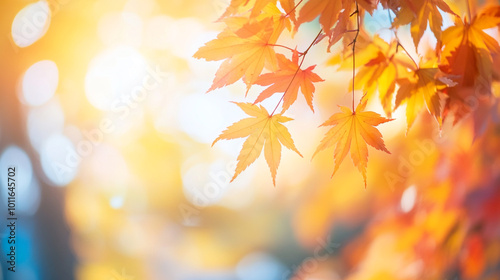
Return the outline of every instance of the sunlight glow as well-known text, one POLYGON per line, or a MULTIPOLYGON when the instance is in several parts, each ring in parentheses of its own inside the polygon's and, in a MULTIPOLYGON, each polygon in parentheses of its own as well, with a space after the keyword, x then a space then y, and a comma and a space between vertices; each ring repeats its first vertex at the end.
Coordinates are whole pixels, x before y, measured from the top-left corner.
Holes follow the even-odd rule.
POLYGON ((105 15, 99 20, 98 29, 98 34, 102 42, 107 45, 123 44, 135 47, 140 47, 142 43, 142 36, 143 24, 141 18, 136 14, 129 12, 120 12, 118 13, 110 13, 105 15))
POLYGON ((73 180, 77 174, 80 161, 73 144, 67 137, 61 134, 54 134, 44 142, 40 153, 42 168, 46 176, 54 186, 65 186, 73 180))
POLYGON ((29 111, 27 118, 27 131, 31 144, 36 150, 40 152, 40 149, 44 141, 49 138, 53 134, 58 133, 62 133, 64 128, 64 119, 65 121, 64 113, 61 107, 59 100, 53 99, 41 106, 33 108, 29 111))
POLYGON ((145 61, 141 54, 133 48, 126 46, 119 46, 114 48, 106 50, 99 54, 90 62, 87 74, 85 78, 85 92, 88 100, 93 106, 104 111, 113 110, 113 106, 120 103, 122 99, 130 95, 134 87, 140 85, 147 73, 147 66, 145 61))
POLYGON ((415 204, 417 194, 416 187, 413 185, 409 187, 403 192, 401 199, 400 204, 402 211, 406 213, 412 210, 415 204))
POLYGON ((57 66, 53 61, 47 60, 43 60, 32 65, 25 73, 22 82, 22 93, 23 101, 32 106, 38 106, 44 104, 53 97, 58 86, 59 74, 57 66))

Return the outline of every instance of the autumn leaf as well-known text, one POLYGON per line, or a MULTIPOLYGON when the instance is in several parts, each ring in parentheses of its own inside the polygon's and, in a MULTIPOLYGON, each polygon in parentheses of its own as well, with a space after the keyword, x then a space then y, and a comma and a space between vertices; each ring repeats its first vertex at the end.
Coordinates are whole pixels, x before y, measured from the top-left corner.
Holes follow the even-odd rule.
POLYGON ((282 145, 302 156, 295 146, 294 142, 288 130, 282 123, 293 120, 280 114, 270 115, 266 109, 262 106, 254 105, 250 103, 235 103, 247 114, 252 117, 240 120, 229 127, 214 141, 212 145, 223 139, 227 140, 232 139, 248 137, 244 143, 241 151, 237 159, 238 161, 235 173, 231 180, 231 182, 243 171, 259 157, 263 147, 266 161, 270 169, 272 176, 274 186, 277 172, 281 157, 281 145, 282 145))
MULTIPOLYGON (((405 53, 397 52, 397 41, 393 41, 389 44, 376 34, 371 41, 356 53, 356 61, 359 69, 355 77, 355 89, 362 89, 368 99, 378 92, 379 94, 381 103, 387 116, 391 117, 393 109, 393 99, 397 80, 407 77, 410 69, 415 68, 410 59, 405 53)), ((331 59, 328 64, 341 64, 339 69, 346 70, 352 68, 352 54, 340 61, 338 56, 331 59)), ((351 83, 348 90, 352 90, 351 83)))
MULTIPOLYGON (((485 62, 492 61, 491 53, 500 53, 500 48, 498 43, 494 38, 487 34, 484 30, 490 28, 500 25, 500 7, 492 7, 475 16, 470 23, 466 20, 456 20, 454 25, 443 31, 442 39, 444 48, 441 55, 444 59, 442 68, 448 70, 454 66, 452 60, 456 58, 457 54, 456 51, 461 47, 468 46, 478 51, 474 51, 476 56, 485 54, 485 57, 478 57, 485 62), (487 51, 483 53, 476 53, 481 50, 487 51)), ((484 70, 488 70, 489 65, 484 63, 483 68, 474 69, 473 75, 486 74, 484 70)))
POLYGON ((471 112, 473 108, 466 101, 472 99, 477 101, 478 107, 474 112, 474 123, 476 135, 480 133, 486 121, 484 112, 489 111, 490 103, 488 98, 478 98, 475 94, 480 92, 482 96, 487 97, 491 96, 491 88, 493 68, 493 60, 492 55, 500 53, 500 47, 497 41, 483 30, 500 25, 500 6, 494 6, 485 9, 473 18, 469 23, 467 19, 461 20, 456 20, 455 25, 445 30, 442 37, 443 45, 443 49, 441 54, 442 60, 440 67, 442 71, 448 74, 458 76, 457 80, 458 86, 447 90, 446 93, 449 97, 446 102, 443 114, 445 118, 450 114, 454 114, 454 123, 456 123, 466 115, 471 112))
MULTIPOLYGON (((277 0, 231 0, 230 4, 226 9, 224 13, 219 20, 221 20, 227 17, 240 14, 244 14, 246 12, 251 11, 249 18, 251 20, 256 18, 263 11, 265 7, 271 3, 276 7, 277 0)), ((281 6, 295 23, 295 13, 294 9, 295 7, 294 0, 280 0, 281 6)))
MULTIPOLYGON (((380 49, 380 47, 374 40, 375 37, 372 38, 368 33, 361 29, 356 42, 356 68, 369 62, 380 49)), ((352 47, 344 48, 340 52, 331 57, 327 62, 328 65, 339 65, 339 69, 346 70, 352 70, 353 65, 352 60, 353 56, 352 47)), ((345 41, 349 42, 345 45, 352 43, 352 39, 349 38, 345 41)))
POLYGON ((244 27, 247 22, 244 18, 230 18, 225 20, 229 27, 218 35, 217 39, 208 42, 195 53, 194 57, 199 59, 203 58, 209 61, 225 60, 217 71, 212 85, 208 91, 232 84, 242 78, 249 89, 255 82, 266 65, 272 71, 277 70, 277 64, 276 55, 273 45, 276 41, 279 33, 274 27, 274 18, 265 18, 260 25, 267 27, 263 29, 259 29, 254 26, 248 29, 234 28, 238 26, 244 27))
MULTIPOLYGON (((344 33, 351 14, 355 9, 356 0, 308 0, 300 10, 295 30, 298 30, 299 26, 305 22, 309 22, 319 17, 319 21, 325 33, 330 37, 334 34, 335 39, 330 39, 330 46, 334 44, 340 37, 339 35, 344 33), (335 31, 331 30, 335 26, 337 26, 335 31)), ((378 0, 361 0, 356 2, 363 8, 369 12, 372 13, 377 6, 378 0)))
POLYGON ((393 22, 394 26, 399 26, 409 24, 411 23, 411 33, 415 47, 417 47, 428 25, 436 38, 440 42, 441 34, 441 30, 443 19, 440 10, 452 15, 457 16, 446 3, 444 0, 426 0, 420 1, 400 0, 400 9, 395 11, 396 17, 393 22))
POLYGON ((363 98, 353 113, 348 107, 340 106, 342 113, 337 113, 333 115, 324 123, 320 126, 334 126, 327 133, 314 153, 313 157, 319 152, 330 147, 335 147, 334 153, 335 167, 332 176, 335 174, 343 160, 349 151, 351 151, 351 157, 354 164, 362 174, 366 186, 366 170, 368 158, 368 153, 367 144, 379 150, 390 153, 386 148, 380 132, 374 127, 378 125, 393 120, 385 118, 374 112, 368 111, 364 111, 367 103, 367 99, 363 98))
MULTIPOLYGON (((404 103, 406 103, 407 133, 412 126, 416 117, 420 112, 422 108, 426 107, 429 112, 436 120, 441 128, 442 123, 441 108, 439 93, 445 89, 448 85, 443 81, 447 81, 439 69, 432 66, 434 65, 432 61, 424 63, 421 63, 420 67, 414 70, 408 78, 397 80, 400 87, 397 93, 395 106, 395 110, 404 103)), ((451 81, 449 85, 454 85, 451 81)))
POLYGON ((292 60, 287 59, 284 55, 280 54, 277 55, 279 69, 277 72, 264 74, 257 79, 256 84, 264 86, 272 85, 259 94, 254 104, 262 101, 270 97, 275 93, 281 92, 285 93, 283 99, 283 111, 286 111, 295 101, 297 97, 299 89, 300 89, 312 111, 314 111, 312 101, 315 88, 313 82, 325 81, 311 71, 315 69, 315 65, 311 66, 304 70, 299 68, 299 56, 297 51, 294 51, 292 60))
POLYGON ((310 22, 319 16, 319 21, 325 33, 329 33, 330 29, 334 26, 337 21, 337 17, 342 8, 342 1, 308 0, 304 5, 299 12, 299 16, 297 20, 296 31, 300 25, 306 22, 310 22))
POLYGON ((338 22, 335 26, 330 34, 329 39, 329 44, 327 50, 329 53, 330 51, 332 46, 342 39, 347 31, 351 15, 351 11, 347 9, 343 9, 338 16, 338 22))

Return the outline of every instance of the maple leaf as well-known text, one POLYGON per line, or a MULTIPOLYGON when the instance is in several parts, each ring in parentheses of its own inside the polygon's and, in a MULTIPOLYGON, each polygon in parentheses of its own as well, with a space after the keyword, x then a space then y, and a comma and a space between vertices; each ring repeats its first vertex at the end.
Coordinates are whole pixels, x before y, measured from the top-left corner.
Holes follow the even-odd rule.
POLYGON ((232 139, 248 137, 245 141, 237 159, 238 161, 235 173, 231 180, 231 182, 243 171, 259 157, 263 147, 266 161, 270 169, 272 176, 274 186, 277 172, 281 157, 281 145, 282 145, 302 156, 295 146, 294 142, 288 130, 282 123, 293 120, 280 114, 270 115, 266 109, 262 106, 254 105, 250 103, 235 103, 247 114, 252 117, 243 119, 235 123, 222 132, 220 136, 213 142, 212 146, 220 140, 225 139, 227 140, 232 139))
POLYGON ((342 8, 342 1, 320 0, 308 0, 305 4, 299 11, 299 16, 297 20, 296 31, 302 23, 309 22, 313 20, 319 16, 319 21, 325 33, 329 33, 331 29, 337 21, 337 17, 342 8))
MULTIPOLYGON (((375 43, 374 44, 374 39, 376 36, 372 38, 365 30, 361 29, 356 42, 356 67, 368 63, 373 57, 374 52, 378 52, 380 47, 375 43)), ((352 52, 352 47, 344 47, 341 51, 328 60, 327 65, 339 65, 340 69, 347 70, 347 69, 352 70, 353 63, 352 62, 353 53, 352 52)), ((353 38, 345 38, 350 36, 344 36, 345 45, 351 44, 355 35, 356 34, 352 34, 353 38)))
POLYGON ((294 50, 293 56, 291 61, 281 54, 277 55, 279 70, 274 73, 267 73, 262 75, 257 79, 256 84, 264 86, 272 85, 259 94, 254 104, 262 101, 273 95, 274 93, 281 92, 285 93, 283 99, 283 111, 286 111, 295 101, 297 97, 299 89, 300 89, 312 111, 314 111, 312 101, 315 90, 313 82, 325 81, 316 74, 311 71, 315 68, 315 65, 311 66, 304 70, 300 69, 298 52, 294 50))
POLYGON ((277 64, 276 55, 273 45, 276 41, 284 27, 281 23, 276 24, 274 17, 267 17, 253 25, 246 25, 248 21, 244 18, 229 18, 224 20, 229 27, 219 34, 216 39, 208 42, 195 53, 194 57, 199 59, 203 58, 208 61, 214 61, 226 59, 221 65, 217 71, 212 85, 208 91, 232 84, 242 78, 249 89, 255 82, 263 70, 265 66, 272 71, 277 70, 277 64))
POLYGON ((442 72, 438 68, 433 67, 434 63, 432 60, 425 63, 421 63, 420 67, 412 71, 412 75, 407 78, 401 79, 397 81, 400 87, 397 93, 395 108, 396 110, 401 104, 406 103, 407 133, 413 124, 416 117, 424 106, 428 109, 429 113, 435 118, 441 128, 442 123, 441 108, 439 93, 447 87, 446 80, 442 72))
MULTIPOLYGON (((220 20, 233 15, 242 14, 245 12, 252 10, 249 18, 251 20, 257 17, 263 11, 265 7, 271 3, 274 6, 276 6, 277 0, 232 0, 219 20, 220 20)), ((294 0, 280 0, 281 7, 282 7, 291 19, 295 22, 295 13, 294 9, 295 7, 294 0)))
MULTIPOLYGON (((442 53, 442 57, 445 59, 443 65, 450 66, 450 59, 454 57, 452 53, 454 51, 463 45, 469 45, 477 49, 485 50, 491 53, 496 53, 500 52, 500 48, 496 40, 485 32, 483 30, 500 25, 500 6, 494 6, 486 9, 478 15, 475 16, 470 23, 467 19, 463 20, 459 19, 455 21, 455 25, 448 28, 443 32, 442 39, 444 47, 442 53)), ((485 58, 491 59, 491 55, 489 55, 485 58)))
MULTIPOLYGON (((387 116, 391 117, 393 109, 392 104, 397 80, 407 76, 407 68, 402 61, 407 57, 399 53, 384 53, 380 50, 373 59, 369 61, 360 69, 356 75, 356 88, 362 88, 368 98, 378 90, 382 106, 387 116)), ((392 44, 392 46, 396 46, 396 44, 392 44)))
MULTIPOLYGON (((367 99, 370 99, 378 90, 381 103, 387 116, 391 117, 393 109, 393 97, 396 86, 396 80, 404 78, 408 76, 408 69, 415 68, 407 55, 397 51, 397 41, 395 40, 389 44, 382 39, 376 34, 371 41, 356 53, 356 61, 359 69, 355 77, 355 89, 362 89, 365 94, 367 99)), ((338 56, 331 59, 328 64, 339 64, 342 70, 352 69, 352 53, 341 61, 338 56)), ((349 90, 352 90, 352 85, 349 83, 349 90)))
POLYGON ((342 113, 336 113, 320 126, 334 126, 327 133, 314 153, 313 158, 318 152, 327 148, 335 146, 334 155, 335 167, 332 176, 335 174, 346 155, 350 151, 353 162, 363 176, 366 188, 366 170, 368 158, 368 153, 367 144, 379 150, 390 153, 386 148, 381 134, 375 126, 393 120, 382 117, 377 113, 369 111, 364 111, 368 100, 364 97, 353 112, 348 107, 340 106, 342 113))
POLYGON ((442 63, 439 68, 444 72, 458 77, 457 82, 459 86, 445 90, 448 97, 443 114, 444 119, 453 112, 455 124, 466 115, 473 111, 475 135, 480 134, 484 127, 486 116, 488 115, 483 113, 487 111, 491 105, 488 97, 491 95, 491 88, 493 68, 493 59, 492 55, 500 53, 500 47, 497 41, 483 30, 500 25, 500 6, 493 6, 485 9, 477 15, 475 15, 470 23, 466 20, 457 19, 454 26, 450 27, 444 31, 442 36, 443 48, 441 55, 442 59, 442 63), (466 101, 472 98, 478 104, 478 108, 472 108, 466 101), (479 93, 483 96, 474 96, 479 93))
POLYGON ((342 10, 338 16, 338 22, 331 32, 329 38, 329 44, 326 52, 330 52, 332 46, 342 39, 347 31, 351 15, 350 10, 344 9, 342 10))
POLYGON ((399 26, 409 24, 411 23, 411 33, 415 47, 417 47, 428 25, 438 41, 440 41, 441 35, 441 30, 443 19, 441 14, 438 8, 444 12, 452 15, 457 16, 446 3, 444 0, 428 0, 418 1, 402 0, 400 3, 400 9, 395 11, 396 17, 394 20, 394 26, 399 26))
POLYGON ((332 40, 336 42, 339 38, 339 35, 344 33, 346 29, 345 28, 352 12, 356 2, 371 14, 378 4, 378 0, 361 0, 357 1, 353 0, 308 0, 300 10, 295 29, 298 30, 299 26, 306 22, 310 22, 319 16, 319 22, 327 36, 331 37, 334 32, 335 36, 335 39, 331 39, 330 45, 333 45, 332 40), (336 23, 336 31, 331 31, 336 23))

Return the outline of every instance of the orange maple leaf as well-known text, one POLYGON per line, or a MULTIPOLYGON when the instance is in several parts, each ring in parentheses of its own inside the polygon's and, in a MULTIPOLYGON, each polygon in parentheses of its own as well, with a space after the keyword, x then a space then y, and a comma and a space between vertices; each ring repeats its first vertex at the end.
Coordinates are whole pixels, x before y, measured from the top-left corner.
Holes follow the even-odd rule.
POLYGON ((311 66, 304 70, 300 69, 298 52, 294 50, 293 56, 291 61, 281 54, 277 55, 279 70, 274 73, 267 73, 262 75, 257 79, 256 84, 264 86, 271 85, 258 96, 254 103, 255 104, 268 98, 278 92, 284 92, 283 103, 283 111, 285 111, 295 102, 300 88, 311 110, 314 111, 312 101, 315 90, 313 82, 325 81, 316 74, 311 71, 315 68, 315 65, 311 66))
POLYGON ((379 150, 390 153, 386 148, 380 132, 374 127, 378 125, 393 120, 382 117, 377 113, 369 111, 364 111, 368 100, 364 97, 353 113, 348 107, 340 106, 342 113, 336 113, 320 126, 334 126, 327 133, 314 153, 313 157, 320 151, 330 147, 335 147, 334 154, 335 167, 332 176, 335 174, 350 149, 353 162, 363 176, 366 188, 366 170, 368 158, 368 153, 367 144, 379 150))
POLYGON ((371 14, 376 8, 379 1, 377 0, 308 0, 299 11, 299 16, 297 20, 296 31, 302 23, 309 22, 313 20, 319 16, 319 21, 325 33, 329 36, 331 35, 334 25, 341 26, 346 26, 346 23, 354 9, 356 2, 363 8, 371 14))
POLYGON ((247 114, 252 117, 246 118, 239 121, 230 126, 213 142, 212 146, 221 139, 232 139, 248 137, 244 143, 237 160, 238 160, 234 176, 232 177, 231 182, 243 171, 259 157, 263 147, 266 161, 270 169, 272 176, 274 186, 277 172, 281 157, 281 145, 282 145, 302 156, 295 146, 294 142, 288 130, 282 123, 293 120, 280 114, 270 115, 266 109, 262 106, 254 105, 250 103, 235 103, 247 114))
POLYGON ((325 33, 328 34, 337 21, 338 15, 342 9, 342 1, 324 0, 308 0, 304 5, 299 12, 299 16, 297 20, 296 31, 302 23, 309 22, 313 20, 319 16, 319 21, 325 33))

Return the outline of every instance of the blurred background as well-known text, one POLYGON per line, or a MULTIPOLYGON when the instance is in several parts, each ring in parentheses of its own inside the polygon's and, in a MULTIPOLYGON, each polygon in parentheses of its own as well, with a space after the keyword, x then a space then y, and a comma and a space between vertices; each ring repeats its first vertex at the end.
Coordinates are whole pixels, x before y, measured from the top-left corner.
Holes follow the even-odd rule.
MULTIPOLYGON (((498 123, 499 106, 495 105, 483 136, 474 140, 470 121, 466 120, 452 129, 447 123, 441 135, 428 113, 423 111, 407 137, 403 106, 393 116, 396 120, 379 127, 391 155, 370 149, 367 189, 356 169, 348 159, 332 179, 333 161, 331 153, 322 153, 311 161, 311 156, 326 130, 317 126, 351 99, 346 83, 350 78, 349 71, 338 71, 325 63, 336 53, 326 54, 326 44, 317 45, 305 60, 306 66, 319 64, 315 71, 327 81, 317 85, 314 114, 301 99, 286 114, 295 119, 288 127, 304 159, 289 151, 283 153, 275 188, 265 160, 261 158, 230 184, 242 140, 222 141, 211 147, 212 142, 223 129, 246 116, 231 101, 253 101, 260 91, 256 86, 245 100, 245 86, 242 82, 205 94, 220 63, 197 60, 191 57, 199 47, 216 36, 223 26, 215 22, 229 4, 229 0, 41 0, 2 0, 0 7, 0 66, 0 185, 1 213, 7 216, 7 165, 18 166, 16 273, 7 272, 7 228, 2 226, 1 279, 31 280, 42 279, 120 280, 124 279, 241 280, 314 279, 499 279, 500 257, 500 127, 498 123)), ((388 12, 380 10, 363 22, 367 31, 390 39, 388 12)), ((316 35, 319 25, 313 22, 302 26, 296 37, 283 38, 283 44, 305 49, 316 35)), ((413 52, 425 53, 425 47, 436 43, 428 29, 422 49, 413 52)), ((410 34, 402 29, 400 39, 411 46, 410 34)), ((272 106, 280 99, 272 97, 263 104, 272 106)), ((368 109, 384 112, 375 101, 368 109)), ((498 30, 489 31, 498 40, 498 30)), ((499 88, 495 81, 495 96, 499 88)))

